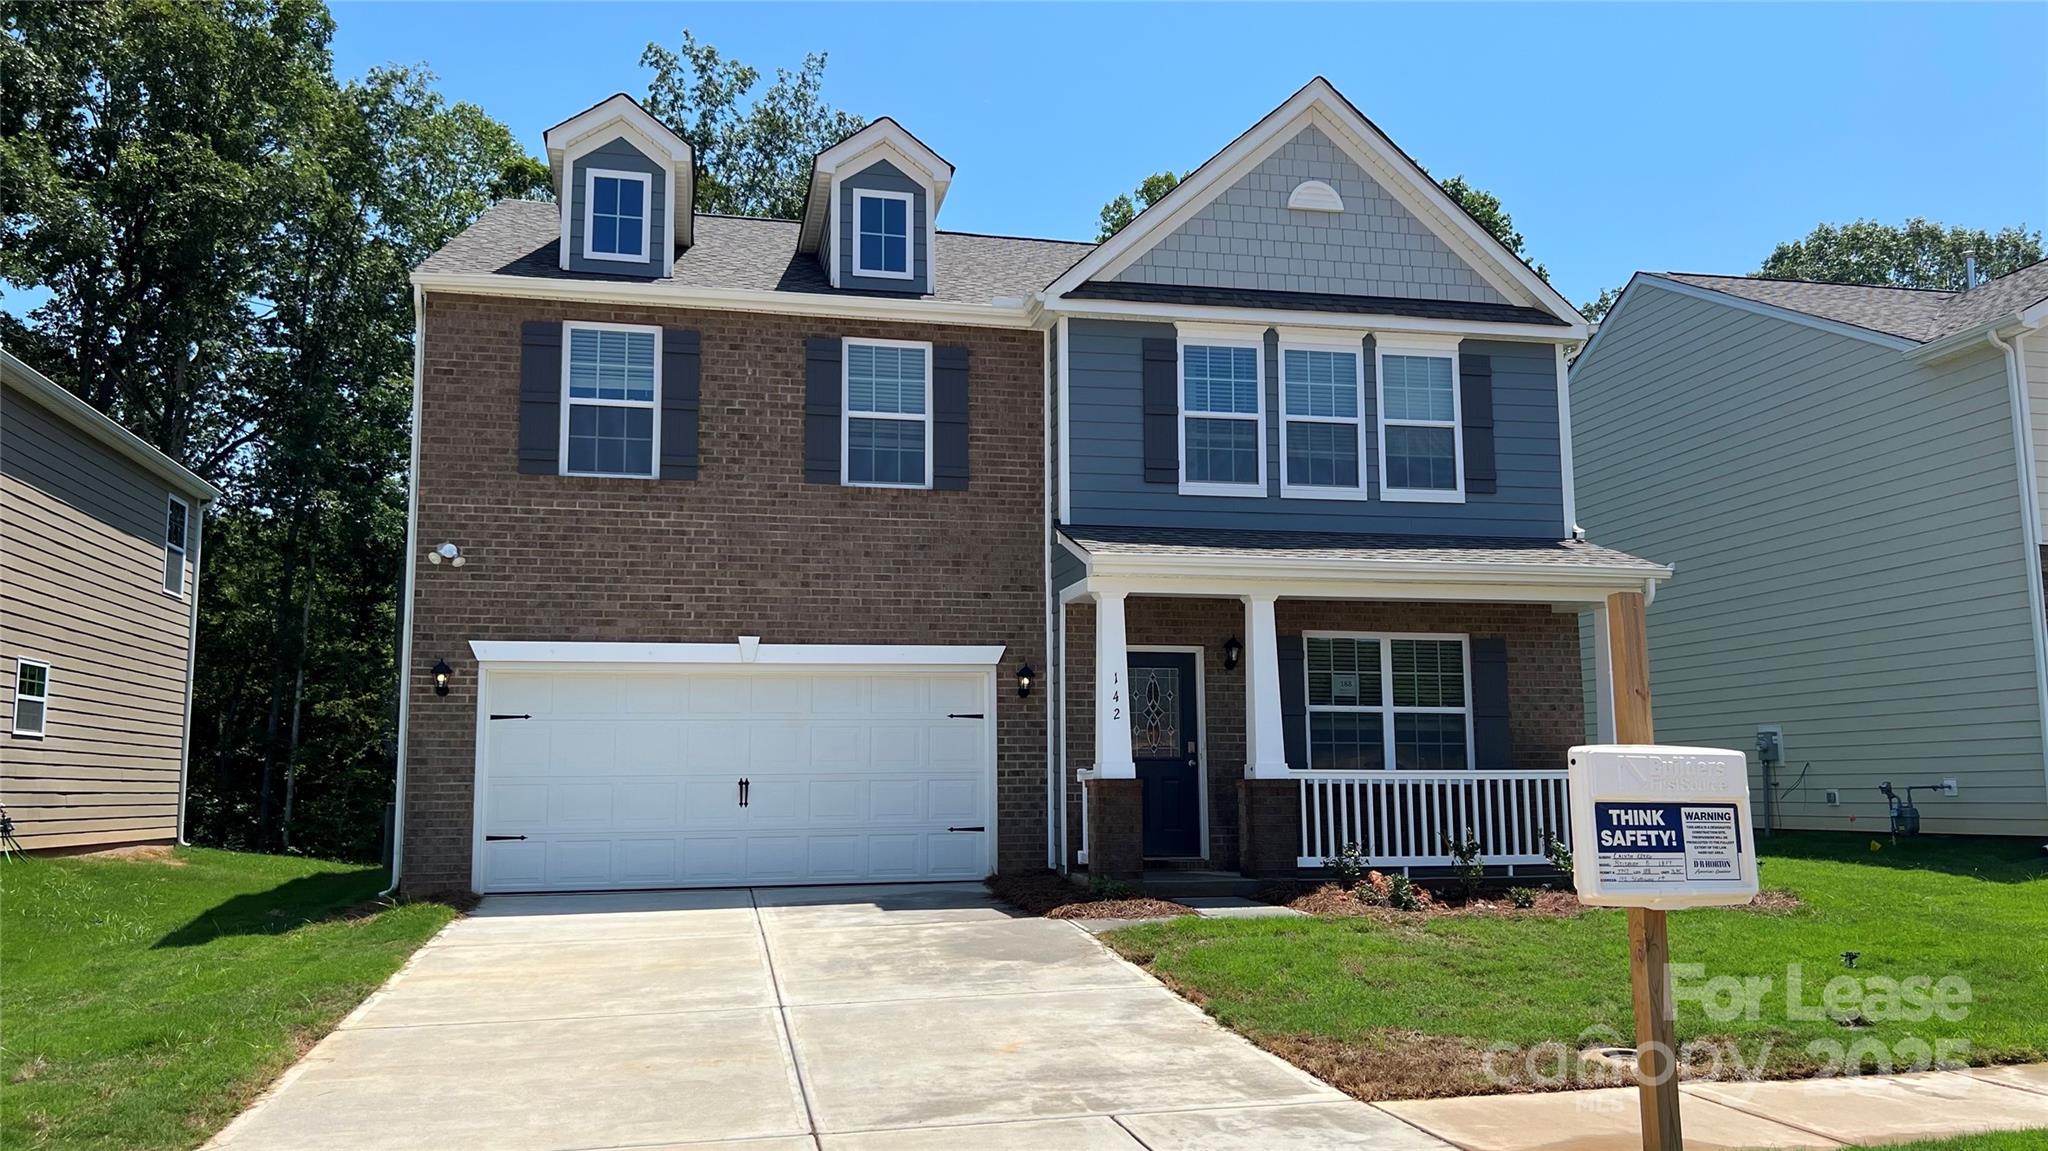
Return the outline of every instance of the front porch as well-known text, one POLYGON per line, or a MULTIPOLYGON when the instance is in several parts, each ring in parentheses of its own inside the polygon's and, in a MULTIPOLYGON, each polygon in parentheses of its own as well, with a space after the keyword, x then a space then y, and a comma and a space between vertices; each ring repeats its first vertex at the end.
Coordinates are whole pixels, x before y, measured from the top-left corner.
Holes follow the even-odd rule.
POLYGON ((1067 545, 1089 559, 1087 574, 1063 590, 1055 671, 1060 731, 1060 857, 1068 867, 1127 881, 1164 868, 1202 867, 1252 876, 1297 875, 1355 843, 1374 868, 1429 872, 1454 866, 1449 837, 1477 838, 1484 864, 1496 875, 1545 866, 1548 839, 1568 840, 1566 749, 1587 739, 1587 706, 1598 709, 1603 740, 1612 736, 1608 615, 1634 612, 1638 637, 1644 588, 1666 569, 1585 545, 1520 545, 1519 551, 1576 557, 1580 571, 1554 561, 1531 573, 1528 555, 1433 561, 1405 547, 1395 565, 1346 556, 1311 559, 1270 549, 1190 568, 1182 555, 1135 557, 1090 538, 1067 545), (1592 616, 1597 682, 1588 694, 1581 673, 1581 617, 1592 616))

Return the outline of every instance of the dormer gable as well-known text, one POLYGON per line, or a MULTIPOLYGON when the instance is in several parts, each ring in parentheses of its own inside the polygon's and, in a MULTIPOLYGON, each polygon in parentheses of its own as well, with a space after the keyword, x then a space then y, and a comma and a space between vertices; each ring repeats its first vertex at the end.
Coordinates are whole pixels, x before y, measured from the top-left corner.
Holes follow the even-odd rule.
POLYGON ((833 287, 921 295, 934 294, 937 285, 936 218, 954 174, 954 167, 894 121, 886 117, 869 124, 823 152, 814 161, 808 197, 798 239, 798 253, 817 257, 833 287))
POLYGON ((692 243, 694 169, 691 145, 622 92, 549 129, 544 138, 560 215, 560 268, 569 271, 658 278, 670 275, 676 253, 692 243))

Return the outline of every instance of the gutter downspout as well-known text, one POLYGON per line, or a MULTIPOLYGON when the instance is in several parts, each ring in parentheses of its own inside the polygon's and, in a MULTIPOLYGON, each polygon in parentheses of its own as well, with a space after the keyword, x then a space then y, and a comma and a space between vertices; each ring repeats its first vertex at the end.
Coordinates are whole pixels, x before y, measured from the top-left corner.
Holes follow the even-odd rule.
POLYGON ((1986 333, 1987 342, 2004 353, 2012 406, 2016 460, 2024 522, 2022 538, 2026 554, 2027 588, 2036 658, 2036 690, 2043 736, 2042 747, 2044 782, 2048 782, 2048 609, 2044 609, 2042 530, 2042 513, 2038 472, 2032 449, 2031 401, 2020 347, 2028 331, 2038 331, 2039 322, 2015 335, 2009 343, 1999 337, 1995 330, 1986 333))
POLYGON ((1041 416, 1043 435, 1042 467, 1043 507, 1041 543, 1044 638, 1042 681, 1049 685, 1044 702, 1046 723, 1047 753, 1045 786, 1048 800, 1046 846, 1048 867, 1056 871, 1059 865, 1054 794, 1058 785, 1058 760, 1054 745, 1055 697, 1064 691, 1062 670, 1055 660, 1054 614, 1055 597, 1051 582, 1053 499, 1053 430, 1052 426, 1053 332, 1049 325, 1042 332, 1041 356, 1044 381, 1041 416))
POLYGON ((181 746, 176 827, 176 843, 181 846, 188 846, 187 812, 189 789, 189 769, 197 653, 196 649, 202 574, 204 524, 207 511, 217 501, 195 500, 198 514, 193 529, 194 538, 192 552, 193 577, 191 587, 183 726, 181 746))
POLYGON ((415 315, 415 344, 411 414, 411 437, 402 602, 403 628, 397 673, 398 699, 395 758, 394 801, 391 842, 392 848, 390 884, 379 897, 392 898, 399 888, 402 875, 406 788, 407 746, 410 704, 410 677, 414 624, 413 605, 421 431, 421 403, 424 357, 424 289, 416 283, 412 286, 415 315))

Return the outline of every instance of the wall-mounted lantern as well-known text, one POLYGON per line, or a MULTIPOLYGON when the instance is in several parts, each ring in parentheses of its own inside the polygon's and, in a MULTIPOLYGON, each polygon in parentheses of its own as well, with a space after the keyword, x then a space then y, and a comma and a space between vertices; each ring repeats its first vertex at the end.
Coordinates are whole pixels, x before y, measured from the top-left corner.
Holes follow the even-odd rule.
POLYGON ((1224 642, 1222 650, 1223 656, 1223 665, 1226 670, 1234 670, 1238 667, 1243 651, 1243 645, 1239 639, 1232 637, 1224 642))
POLYGON ((1017 672, 1018 692, 1019 697, 1027 697, 1031 694, 1036 674, 1031 666, 1027 662, 1017 672))
POLYGON ((449 682, 453 671, 445 661, 438 659, 431 670, 434 680, 435 695, 446 697, 449 693, 449 682))

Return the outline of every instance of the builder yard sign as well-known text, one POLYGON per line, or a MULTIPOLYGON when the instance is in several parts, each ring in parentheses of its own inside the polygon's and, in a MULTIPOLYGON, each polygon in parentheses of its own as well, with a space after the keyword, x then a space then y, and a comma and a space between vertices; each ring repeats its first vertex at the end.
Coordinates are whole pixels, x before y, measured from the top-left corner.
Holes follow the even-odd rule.
POLYGON ((1736 750, 1651 745, 1574 746, 1569 753, 1569 785, 1576 853, 1573 879, 1581 900, 1589 905, 1672 909, 1748 902, 1758 891, 1753 832, 1750 826, 1746 757, 1736 750))

